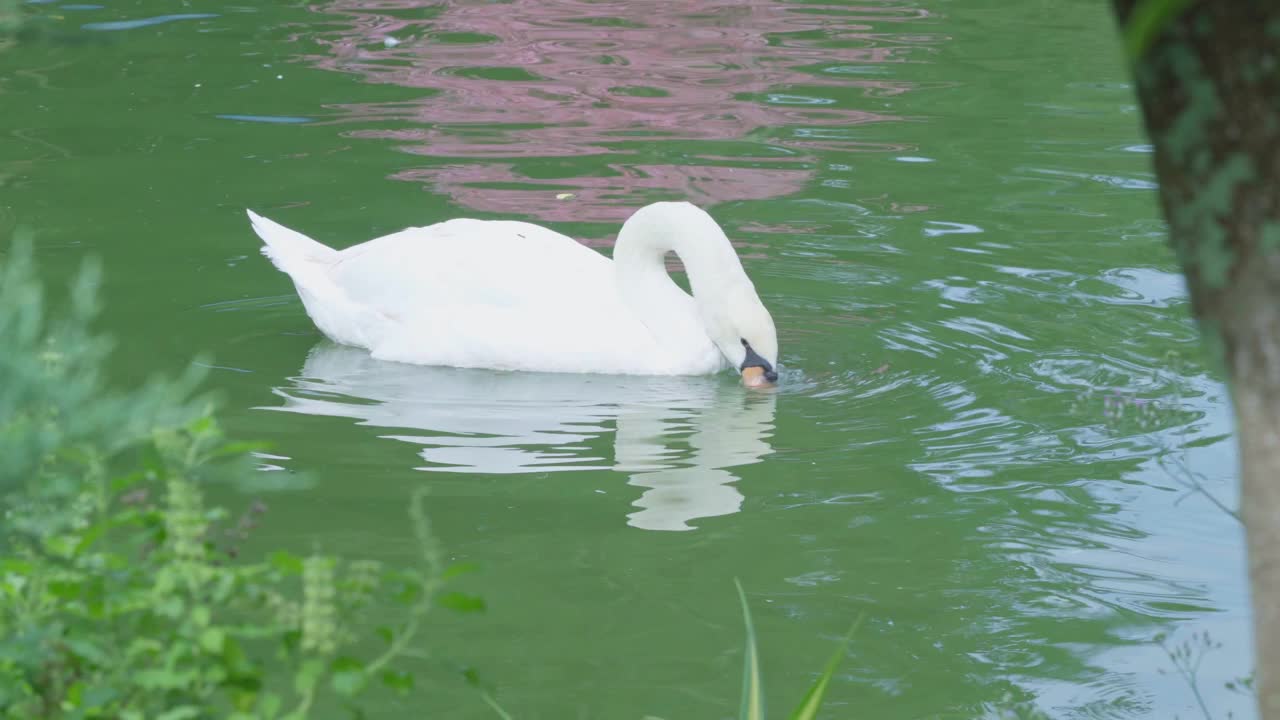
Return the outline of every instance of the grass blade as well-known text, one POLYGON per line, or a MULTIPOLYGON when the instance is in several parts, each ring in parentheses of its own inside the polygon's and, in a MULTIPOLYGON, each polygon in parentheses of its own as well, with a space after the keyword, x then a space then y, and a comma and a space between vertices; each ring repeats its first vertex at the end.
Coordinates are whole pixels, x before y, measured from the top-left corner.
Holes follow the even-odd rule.
POLYGON ((795 711, 790 715, 789 720, 814 720, 820 708, 829 683, 844 656, 853 637, 864 618, 865 614, 860 614, 853 624, 836 651, 828 661, 823 672, 811 687, 795 711))
POLYGON ((735 582, 742 607, 746 631, 746 645, 744 653, 744 673, 740 716, 740 720, 764 720, 764 700, 756 638, 751 615, 743 587, 736 577, 735 582))
POLYGON ((488 692, 481 690, 481 696, 485 703, 503 720, 513 720, 512 716, 507 713, 488 692))

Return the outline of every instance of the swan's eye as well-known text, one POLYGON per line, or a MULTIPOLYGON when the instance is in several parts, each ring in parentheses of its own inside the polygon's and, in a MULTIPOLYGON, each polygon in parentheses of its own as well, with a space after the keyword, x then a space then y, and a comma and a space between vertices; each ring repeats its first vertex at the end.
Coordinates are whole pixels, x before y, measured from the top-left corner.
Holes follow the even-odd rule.
POLYGON ((739 338, 746 352, 745 358, 739 369, 740 371, 750 367, 758 367, 764 370, 764 375, 767 380, 772 383, 777 381, 777 373, 770 363, 753 350, 747 340, 739 338))

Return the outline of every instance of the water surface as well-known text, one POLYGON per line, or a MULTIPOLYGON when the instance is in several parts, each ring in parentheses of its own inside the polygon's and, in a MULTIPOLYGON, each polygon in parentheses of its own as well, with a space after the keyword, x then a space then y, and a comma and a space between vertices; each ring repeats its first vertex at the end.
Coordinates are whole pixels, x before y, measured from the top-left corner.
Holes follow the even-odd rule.
MULTIPOLYGON (((735 716, 742 632, 731 579, 741 577, 755 607, 774 710, 796 700, 853 616, 868 615, 831 691, 832 717, 971 718, 1023 700, 1062 718, 1196 717, 1193 695, 1154 640, 1166 633, 1174 646, 1205 630, 1224 646, 1207 657, 1197 679, 1216 716, 1251 717, 1250 701, 1223 688, 1251 668, 1240 530, 1234 520, 1179 483, 1185 468, 1203 474, 1203 488, 1234 504, 1234 459, 1224 387, 1201 364, 1183 286, 1161 236, 1148 155, 1106 7, 1098 3, 697 1, 677 3, 565 0, 435 3, 341 0, 304 5, 131 2, 38 6, 53 17, 41 35, 0 51, 0 231, 19 224, 38 229, 43 266, 59 281, 87 254, 102 256, 108 269, 106 326, 119 338, 118 375, 132 380, 208 351, 232 432, 273 442, 260 488, 222 491, 232 501, 265 494, 273 510, 258 542, 408 561, 411 548, 404 505, 415 486, 432 488, 432 516, 452 555, 484 566, 467 584, 490 603, 484 617, 438 617, 423 645, 450 662, 478 666, 517 718, 715 718, 735 716), (785 383, 775 395, 748 395, 730 379, 518 375, 385 364, 324 341, 310 325, 287 280, 261 259, 241 209, 248 206, 337 246, 459 215, 540 221, 607 252, 620 221, 643 202, 689 198, 724 224, 780 328, 785 383), (1114 421, 1102 394, 1118 391, 1162 404, 1151 422, 1114 421)), ((447 664, 427 663, 414 697, 379 703, 375 717, 490 717, 447 664)))

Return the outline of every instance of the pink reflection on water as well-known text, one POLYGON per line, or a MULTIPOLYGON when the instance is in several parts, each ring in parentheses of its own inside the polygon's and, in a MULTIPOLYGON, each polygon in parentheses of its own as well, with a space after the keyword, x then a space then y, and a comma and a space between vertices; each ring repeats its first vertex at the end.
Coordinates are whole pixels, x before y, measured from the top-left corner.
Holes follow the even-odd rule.
POLYGON ((858 136, 860 126, 903 119, 884 112, 882 99, 913 91, 911 83, 883 80, 884 65, 922 60, 940 38, 918 32, 893 32, 929 16, 925 10, 889 0, 855 7, 771 0, 685 0, 681 2, 618 0, 514 0, 504 3, 465 1, 445 3, 431 20, 403 19, 425 5, 414 0, 333 0, 317 10, 343 16, 350 27, 325 37, 332 54, 310 59, 322 68, 358 73, 367 80, 434 91, 410 104, 344 106, 349 118, 373 126, 347 133, 352 137, 391 140, 408 153, 450 160, 396 173, 395 178, 425 183, 471 208, 493 213, 529 215, 545 220, 618 220, 651 199, 683 197, 702 204, 776 197, 801 191, 813 174, 813 151, 876 152, 908 150, 907 146, 870 142, 858 136), (611 174, 537 179, 530 176, 530 158, 574 158, 601 154, 611 174), (681 146, 678 158, 664 163, 652 153, 672 141, 698 141, 703 145, 681 146), (826 88, 861 88, 866 108, 849 108, 848 94, 827 92, 826 88), (574 203, 549 201, 558 191, 576 193, 574 203), (743 144, 762 157, 742 162, 743 144), (384 47, 384 38, 395 37, 402 44, 384 47), (396 127, 376 127, 390 119, 396 127))
POLYGON ((546 180, 523 178, 510 165, 488 164, 468 164, 407 170, 393 175, 395 179, 425 181, 439 187, 449 187, 455 200, 467 206, 507 215, 521 215, 536 209, 536 216, 547 221, 622 222, 636 207, 658 200, 686 199, 703 207, 726 200, 757 200, 789 194, 801 190, 810 176, 807 170, 765 169, 687 165, 609 165, 617 174, 612 176, 546 180), (517 189, 484 187, 490 183, 519 183, 528 187, 517 189), (573 198, 556 199, 562 193, 573 193, 573 198))

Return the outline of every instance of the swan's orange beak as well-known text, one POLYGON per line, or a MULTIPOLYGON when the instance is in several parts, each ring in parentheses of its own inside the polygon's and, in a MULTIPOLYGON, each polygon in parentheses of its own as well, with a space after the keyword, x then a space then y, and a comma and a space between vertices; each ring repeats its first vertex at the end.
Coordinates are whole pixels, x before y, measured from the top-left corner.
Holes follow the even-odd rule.
POLYGON ((751 388, 767 388, 772 387, 776 384, 768 378, 764 368, 756 366, 749 366, 741 370, 742 379, 744 386, 751 388))

